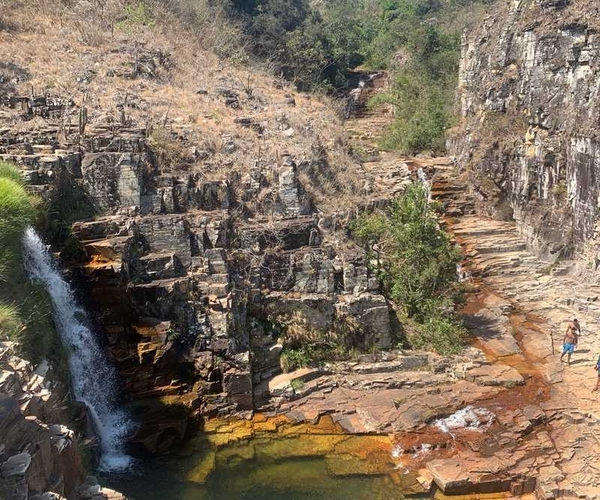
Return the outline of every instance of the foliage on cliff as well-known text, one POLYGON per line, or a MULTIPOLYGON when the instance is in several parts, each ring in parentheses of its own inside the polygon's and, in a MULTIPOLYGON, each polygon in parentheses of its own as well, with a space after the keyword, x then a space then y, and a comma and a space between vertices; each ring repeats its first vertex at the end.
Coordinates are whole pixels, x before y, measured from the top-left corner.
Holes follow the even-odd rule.
MULTIPOLYGON (((480 17, 481 7, 496 0, 324 0, 315 4, 305 0, 232 0, 234 19, 251 35, 246 45, 252 54, 270 61, 274 69, 304 89, 323 87, 333 91, 347 86, 349 71, 359 66, 374 70, 390 68, 403 70, 391 94, 394 100, 407 104, 415 99, 411 95, 406 95, 406 86, 423 86, 419 103, 439 107, 446 115, 453 99, 459 54, 459 43, 462 30, 480 17)), ((418 149, 437 146, 449 121, 430 118, 431 110, 425 110, 426 125, 416 123, 424 120, 412 107, 401 114, 412 117, 405 125, 415 136, 422 132, 434 138, 401 141, 395 136, 401 132, 396 129, 387 142, 401 147, 418 149)), ((225 2, 225 11, 232 11, 225 2)))
POLYGON ((353 228, 354 236, 367 247, 372 265, 377 273, 385 293, 390 298, 400 307, 404 319, 414 330, 408 340, 413 347, 434 349, 443 354, 450 354, 459 351, 463 344, 464 330, 454 311, 461 298, 456 278, 456 268, 461 259, 460 251, 440 227, 435 213, 429 202, 425 188, 421 184, 413 183, 402 196, 395 200, 385 213, 364 214, 355 221, 353 228))
POLYGON ((486 6, 496 0, 451 0, 443 2, 438 0, 392 0, 387 3, 386 15, 389 20, 372 43, 382 49, 378 58, 372 61, 389 67, 396 77, 388 93, 379 96, 370 105, 376 106, 382 103, 394 104, 396 120, 380 143, 385 149, 398 149, 410 153, 425 151, 442 152, 445 148, 445 132, 452 125, 454 118, 454 98, 458 75, 458 66, 460 55, 460 37, 465 28, 480 18, 486 6))
POLYGON ((19 342, 27 359, 36 363, 46 357, 56 355, 59 348, 56 342, 56 336, 52 321, 52 311, 49 299, 43 288, 30 283, 25 275, 22 259, 21 246, 22 235, 26 227, 33 223, 37 213, 37 200, 26 191, 17 169, 8 163, 0 161, 0 340, 13 340, 19 342))
POLYGON ((20 246, 19 242, 24 230, 32 221, 35 214, 35 201, 26 191, 21 181, 19 173, 13 166, 0 160, 0 279, 5 280, 14 269, 15 264, 19 261, 20 246))
POLYGON ((264 0, 244 1, 238 0, 233 2, 240 13, 239 19, 254 36, 248 46, 253 54, 270 60, 274 69, 303 89, 325 88, 331 90, 343 89, 347 85, 349 72, 359 66, 372 70, 390 69, 396 77, 388 93, 379 96, 371 105, 376 106, 383 103, 393 104, 396 111, 396 121, 381 142, 385 149, 399 149, 411 153, 427 150, 439 152, 445 149, 445 131, 453 124, 453 107, 460 53, 460 38, 464 29, 481 18, 485 7, 496 0, 324 0, 312 7, 307 0, 264 0))

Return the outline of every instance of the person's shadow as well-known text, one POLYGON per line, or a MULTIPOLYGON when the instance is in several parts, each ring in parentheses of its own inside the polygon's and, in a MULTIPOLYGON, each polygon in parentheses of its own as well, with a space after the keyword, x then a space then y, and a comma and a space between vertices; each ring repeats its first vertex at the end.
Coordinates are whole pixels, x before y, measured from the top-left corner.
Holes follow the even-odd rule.
POLYGON ((585 363, 589 361, 588 359, 575 359, 577 360, 572 360, 570 363, 571 366, 577 364, 585 363))

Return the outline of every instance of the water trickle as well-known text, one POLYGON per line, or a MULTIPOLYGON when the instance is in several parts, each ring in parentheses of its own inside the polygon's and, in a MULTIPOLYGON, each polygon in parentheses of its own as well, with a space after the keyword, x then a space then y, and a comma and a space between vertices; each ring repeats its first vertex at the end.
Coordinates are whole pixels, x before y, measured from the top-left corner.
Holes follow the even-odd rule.
POLYGON ((431 182, 428 178, 423 168, 419 167, 417 171, 417 175, 419 179, 423 185, 426 191, 428 201, 432 201, 431 182))
POLYGON ((93 420, 95 428, 100 440, 101 453, 100 468, 105 471, 120 472, 127 470, 131 465, 132 459, 123 452, 124 437, 132 430, 132 422, 126 412, 117 405, 118 388, 116 370, 108 363, 106 355, 94 334, 87 325, 87 317, 85 312, 76 301, 71 287, 63 278, 53 262, 50 254, 38 235, 32 228, 27 228, 23 241, 25 264, 30 280, 42 283, 50 295, 53 305, 55 323, 62 342, 69 354, 68 360, 75 399, 85 403, 93 420))
POLYGON ((468 271, 464 269, 462 265, 460 263, 456 265, 457 279, 459 283, 461 283, 466 282, 471 280, 471 275, 468 271))

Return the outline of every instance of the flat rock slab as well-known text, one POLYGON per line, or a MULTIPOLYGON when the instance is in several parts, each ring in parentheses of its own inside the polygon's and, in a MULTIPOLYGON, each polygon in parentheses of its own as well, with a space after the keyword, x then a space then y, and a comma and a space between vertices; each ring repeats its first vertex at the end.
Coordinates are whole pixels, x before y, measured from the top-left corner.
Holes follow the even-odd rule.
POLYGON ((278 395, 284 392, 291 387, 293 381, 298 380, 306 382, 313 380, 323 374, 322 370, 315 368, 303 368, 292 372, 277 375, 268 382, 268 388, 271 395, 278 395))
POLYGON ((466 379, 485 386, 502 386, 511 388, 525 383, 523 376, 515 368, 498 363, 493 365, 477 367, 467 371, 466 379))
POLYGON ((488 493, 509 491, 511 480, 502 474, 511 465, 495 457, 485 458, 462 458, 457 457, 453 458, 433 460, 426 465, 437 485, 444 494, 449 495, 466 494, 480 492, 488 493))

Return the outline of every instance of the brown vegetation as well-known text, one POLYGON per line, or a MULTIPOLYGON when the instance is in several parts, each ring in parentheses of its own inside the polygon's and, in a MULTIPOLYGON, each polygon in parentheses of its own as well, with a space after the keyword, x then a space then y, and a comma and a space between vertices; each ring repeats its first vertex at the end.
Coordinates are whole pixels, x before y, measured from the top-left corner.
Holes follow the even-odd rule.
MULTIPOLYGON (((194 2, 194 15, 190 17, 188 3, 178 0, 166 2, 126 2, 122 0, 63 0, 54 3, 40 0, 1 1, 0 48, 12 73, 0 67, 0 74, 11 77, 11 88, 0 88, 0 93, 7 95, 54 95, 73 101, 72 111, 63 120, 76 125, 80 106, 86 106, 88 131, 98 126, 150 127, 150 139, 168 159, 163 166, 183 173, 198 172, 209 178, 224 178, 236 173, 243 175, 256 161, 276 165, 284 152, 290 153, 298 164, 318 161, 319 176, 307 175, 303 178, 319 209, 325 211, 352 206, 359 198, 362 175, 360 165, 350 156, 347 139, 333 102, 327 97, 299 93, 263 68, 252 66, 242 56, 238 28, 206 2, 194 2)), ((0 119, 12 120, 11 125, 36 129, 45 127, 44 118, 18 125, 5 112, 0 119)))

